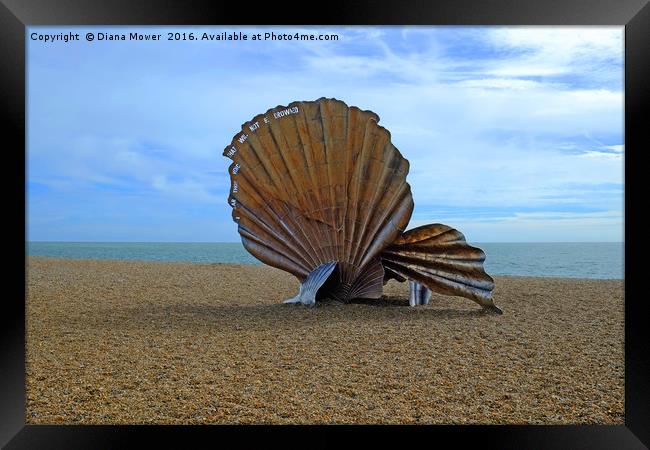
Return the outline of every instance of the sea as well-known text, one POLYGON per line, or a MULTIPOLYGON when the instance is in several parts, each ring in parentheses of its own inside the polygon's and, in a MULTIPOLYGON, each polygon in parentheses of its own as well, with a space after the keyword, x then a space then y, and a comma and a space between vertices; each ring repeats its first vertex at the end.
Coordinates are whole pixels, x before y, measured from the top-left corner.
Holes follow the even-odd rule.
MULTIPOLYGON (((482 249, 486 252, 485 270, 490 274, 495 275, 600 279, 624 279, 624 243, 608 243, 471 243, 482 249)), ((256 264, 262 264, 244 249, 242 243, 165 243, 143 242, 26 242, 26 255, 78 259, 107 259, 175 262, 206 263, 256 264)))

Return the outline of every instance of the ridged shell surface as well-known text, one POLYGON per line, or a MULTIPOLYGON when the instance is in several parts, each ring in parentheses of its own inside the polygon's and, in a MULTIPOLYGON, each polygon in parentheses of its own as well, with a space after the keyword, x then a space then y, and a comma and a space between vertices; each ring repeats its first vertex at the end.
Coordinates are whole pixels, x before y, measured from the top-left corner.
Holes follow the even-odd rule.
POLYGON ((380 258, 381 252, 401 235, 409 221, 413 208, 413 199, 406 179, 409 164, 391 142, 389 132, 378 124, 379 118, 375 113, 350 106, 339 100, 322 98, 315 101, 294 102, 288 105, 273 108, 245 123, 223 153, 234 161, 229 168, 231 183, 229 201, 245 248, 262 262, 292 273, 302 282, 317 268, 327 263, 336 262, 338 282, 332 285, 330 296, 344 300, 357 297, 380 298, 385 273, 380 258))
POLYGON ((481 249, 468 245, 462 232, 443 224, 428 224, 409 230, 404 233, 382 252, 381 259, 385 270, 386 278, 394 278, 400 281, 407 279, 413 280, 427 287, 432 291, 448 295, 461 296, 468 298, 483 306, 496 312, 501 312, 493 303, 492 294, 495 285, 493 279, 484 270, 485 253, 481 249))

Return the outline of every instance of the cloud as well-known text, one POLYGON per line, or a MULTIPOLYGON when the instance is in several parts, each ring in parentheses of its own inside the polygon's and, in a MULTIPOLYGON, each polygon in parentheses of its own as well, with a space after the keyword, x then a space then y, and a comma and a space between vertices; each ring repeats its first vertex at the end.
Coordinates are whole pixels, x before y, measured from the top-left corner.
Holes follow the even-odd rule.
POLYGON ((474 88, 505 89, 517 91, 520 90, 542 88, 544 84, 537 81, 512 78, 486 78, 484 79, 473 79, 460 81, 458 85, 462 87, 474 88))
POLYGON ((215 204, 221 200, 216 195, 209 193, 204 183, 192 180, 169 181, 165 175, 157 175, 152 178, 152 186, 164 194, 168 195, 179 196, 182 198, 191 199, 196 202, 203 202, 215 204))
POLYGON ((583 56, 591 58, 618 60, 622 52, 623 42, 622 27, 569 27, 565 26, 555 27, 546 27, 533 26, 529 27, 501 27, 493 29, 487 36, 495 45, 505 47, 534 50, 538 53, 555 55, 556 58, 572 59, 583 56))
MULTIPOLYGON (((461 225, 480 230, 486 240, 506 239, 518 229, 532 240, 556 240, 564 228, 569 236, 577 236, 579 226, 609 241, 622 217, 610 217, 606 228, 593 213, 622 210, 623 152, 622 28, 452 27, 364 27, 280 28, 274 32, 339 33, 341 41, 326 41, 90 43, 45 46, 30 40, 28 56, 28 222, 31 235, 39 239, 70 239, 77 233, 89 239, 148 239, 154 235, 161 240, 237 240, 236 226, 230 219, 230 208, 226 203, 229 181, 226 171, 230 161, 220 154, 245 121, 273 106, 325 96, 378 112, 394 143, 410 162, 409 180, 415 199, 414 223, 461 218, 438 214, 443 208, 462 208, 467 215, 461 225), (552 209, 577 214, 574 222, 560 216, 528 217, 535 211, 546 214, 552 209), (472 212, 485 207, 479 218, 472 212), (196 233, 187 232, 202 223, 196 233), (157 232, 146 233, 147 225, 157 232)), ((200 27, 196 31, 219 32, 223 29, 200 27)), ((250 33, 270 29, 245 28, 250 33)))
POLYGON ((551 28, 535 27, 512 27, 508 28, 498 28, 488 33, 488 37, 495 46, 518 53, 507 61, 497 62, 489 72, 496 76, 535 76, 546 77, 572 73, 577 73, 582 76, 595 76, 584 71, 588 67, 598 67, 604 65, 614 65, 620 68, 620 74, 622 75, 621 57, 623 50, 623 35, 621 27, 555 27, 551 28))
MULTIPOLYGON (((494 217, 484 220, 476 220, 465 218, 450 219, 447 224, 462 231, 469 242, 538 242, 540 234, 545 236, 545 241, 552 242, 623 242, 624 234, 622 222, 623 218, 621 211, 606 211, 591 213, 551 212, 518 213, 502 217, 494 217)), ((415 220, 408 224, 410 228, 430 223, 425 220, 415 220)))

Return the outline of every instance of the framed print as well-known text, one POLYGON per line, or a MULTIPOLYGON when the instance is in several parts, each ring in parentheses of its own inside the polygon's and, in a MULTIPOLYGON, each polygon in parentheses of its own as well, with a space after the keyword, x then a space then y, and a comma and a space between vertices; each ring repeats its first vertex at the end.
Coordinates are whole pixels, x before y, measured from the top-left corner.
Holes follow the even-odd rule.
POLYGON ((2 107, 12 144, 6 143, 9 217, 23 217, 18 229, 26 245, 8 240, 21 275, 7 277, 17 292, 6 295, 3 334, 1 443, 8 448, 120 448, 141 439, 175 447, 197 440, 330 446, 344 442, 401 443, 412 439, 496 448, 645 448, 650 444, 646 313, 634 259, 640 256, 641 155, 648 107, 647 88, 650 8, 645 1, 606 2, 422 2, 332 4, 318 16, 301 12, 305 5, 233 5, 164 3, 4 1, 0 7, 3 72, 2 107))

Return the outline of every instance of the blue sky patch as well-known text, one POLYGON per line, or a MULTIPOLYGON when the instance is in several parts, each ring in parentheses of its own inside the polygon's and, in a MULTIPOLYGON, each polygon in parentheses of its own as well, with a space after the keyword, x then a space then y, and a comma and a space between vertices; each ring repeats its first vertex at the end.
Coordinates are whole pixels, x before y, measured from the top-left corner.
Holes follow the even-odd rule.
POLYGON ((230 163, 221 153, 244 122, 274 106, 332 96, 352 105, 375 111, 410 164, 409 178, 416 204, 410 227, 438 221, 457 227, 473 242, 623 241, 623 27, 246 27, 241 29, 208 27, 31 27, 27 31, 28 52, 27 189, 28 239, 54 241, 239 241, 237 229, 226 201, 230 184, 226 169, 230 163), (167 32, 219 33, 239 30, 251 35, 258 32, 338 34, 339 41, 167 41, 167 32), (86 32, 129 33, 133 31, 162 34, 162 41, 88 41, 46 43, 30 39, 31 32, 56 34, 73 30, 83 37, 86 32))

